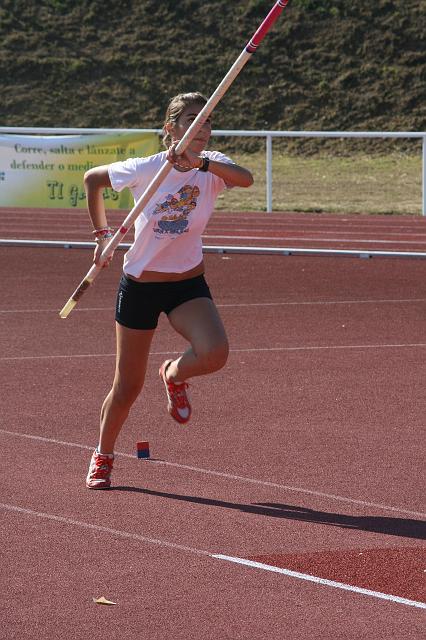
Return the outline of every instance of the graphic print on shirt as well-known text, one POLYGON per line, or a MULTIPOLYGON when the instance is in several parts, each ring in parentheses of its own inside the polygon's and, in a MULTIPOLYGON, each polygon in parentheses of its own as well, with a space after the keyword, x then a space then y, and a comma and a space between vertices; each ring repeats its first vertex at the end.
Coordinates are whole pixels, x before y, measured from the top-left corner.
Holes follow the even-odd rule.
POLYGON ((177 236, 188 232, 188 217, 190 213, 196 206, 200 191, 197 186, 185 185, 176 194, 168 194, 165 200, 157 205, 153 211, 153 215, 160 215, 161 217, 153 228, 157 238, 164 237, 164 235, 173 235, 177 236))

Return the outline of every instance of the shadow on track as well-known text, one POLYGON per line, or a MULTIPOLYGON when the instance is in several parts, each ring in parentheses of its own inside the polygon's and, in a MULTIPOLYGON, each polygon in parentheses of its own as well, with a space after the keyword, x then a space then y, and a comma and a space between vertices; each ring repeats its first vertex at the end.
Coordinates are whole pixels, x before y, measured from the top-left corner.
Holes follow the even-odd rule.
POLYGON ((426 540, 426 521, 400 518, 376 516, 355 516, 315 510, 297 506, 272 502, 264 503, 242 504, 223 501, 194 496, 176 494, 129 486, 118 486, 110 488, 113 491, 134 492, 174 500, 235 510, 255 515, 314 523, 397 536, 426 540))

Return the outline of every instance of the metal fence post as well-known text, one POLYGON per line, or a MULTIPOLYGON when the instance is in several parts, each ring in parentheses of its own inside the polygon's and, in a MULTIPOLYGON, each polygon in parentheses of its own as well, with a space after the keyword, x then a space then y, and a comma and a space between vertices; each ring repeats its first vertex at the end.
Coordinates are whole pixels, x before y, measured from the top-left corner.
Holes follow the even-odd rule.
POLYGON ((422 215, 426 217, 426 136, 423 137, 422 152, 422 215))
POLYGON ((272 212, 272 135, 268 134, 266 137, 266 212, 272 212))

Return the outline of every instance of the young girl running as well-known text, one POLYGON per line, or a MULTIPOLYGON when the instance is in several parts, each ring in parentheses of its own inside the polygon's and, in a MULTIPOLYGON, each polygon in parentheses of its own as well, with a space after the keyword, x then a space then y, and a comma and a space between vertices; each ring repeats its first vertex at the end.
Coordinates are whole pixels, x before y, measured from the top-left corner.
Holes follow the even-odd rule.
POLYGON ((95 263, 105 267, 110 261, 101 261, 102 252, 113 233, 107 221, 102 193, 105 187, 111 187, 118 192, 127 187, 137 201, 165 161, 174 166, 135 223, 135 241, 125 255, 123 273, 119 286, 116 305, 116 368, 112 386, 101 408, 99 443, 92 456, 85 485, 91 489, 110 488, 115 442, 132 406, 143 386, 150 347, 161 311, 166 313, 173 329, 187 340, 190 347, 176 359, 168 359, 160 366, 159 375, 166 391, 169 414, 179 423, 186 423, 191 417, 191 408, 186 390, 188 378, 215 372, 225 365, 228 354, 228 343, 223 325, 205 279, 201 236, 212 213, 217 196, 227 187, 249 187, 253 182, 252 174, 218 151, 205 151, 211 135, 211 121, 207 120, 181 156, 176 156, 175 147, 208 100, 199 92, 180 94, 171 99, 166 113, 163 131, 163 143, 168 150, 145 158, 134 158, 89 170, 84 177, 89 212, 97 245, 94 256, 95 263))

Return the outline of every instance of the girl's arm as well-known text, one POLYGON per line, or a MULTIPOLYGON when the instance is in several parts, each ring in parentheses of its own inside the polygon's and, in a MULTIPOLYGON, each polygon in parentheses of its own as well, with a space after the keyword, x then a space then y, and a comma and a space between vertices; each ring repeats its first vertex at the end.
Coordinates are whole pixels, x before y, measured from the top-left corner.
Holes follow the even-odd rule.
POLYGON ((94 230, 103 228, 108 226, 105 210, 103 195, 103 190, 108 187, 112 188, 108 172, 108 168, 106 165, 91 169, 84 174, 84 185, 86 193, 88 211, 94 230))
MULTIPOLYGON (((227 186, 250 187, 253 183, 253 177, 250 171, 236 164, 231 164, 209 159, 209 166, 208 170, 212 173, 223 179, 227 186)), ((173 145, 169 148, 167 155, 167 160, 173 164, 185 169, 195 168, 199 169, 203 163, 203 158, 199 155, 188 148, 180 155, 176 155, 175 148, 179 141, 175 141, 173 145)))
MULTIPOLYGON (((94 231, 105 229, 109 229, 103 196, 103 190, 108 187, 112 188, 108 172, 108 168, 105 164, 104 166, 96 167, 86 172, 84 176, 84 185, 86 193, 88 210, 94 231)), ((97 244, 94 254, 94 260, 95 264, 99 264, 101 253, 112 236, 108 231, 103 234, 95 235, 97 244)), ((108 266, 112 258, 112 254, 109 259, 103 266, 108 266)))
POLYGON ((223 179, 228 186, 249 187, 253 184, 254 180, 250 171, 236 164, 231 164, 210 159, 208 171, 223 179))

